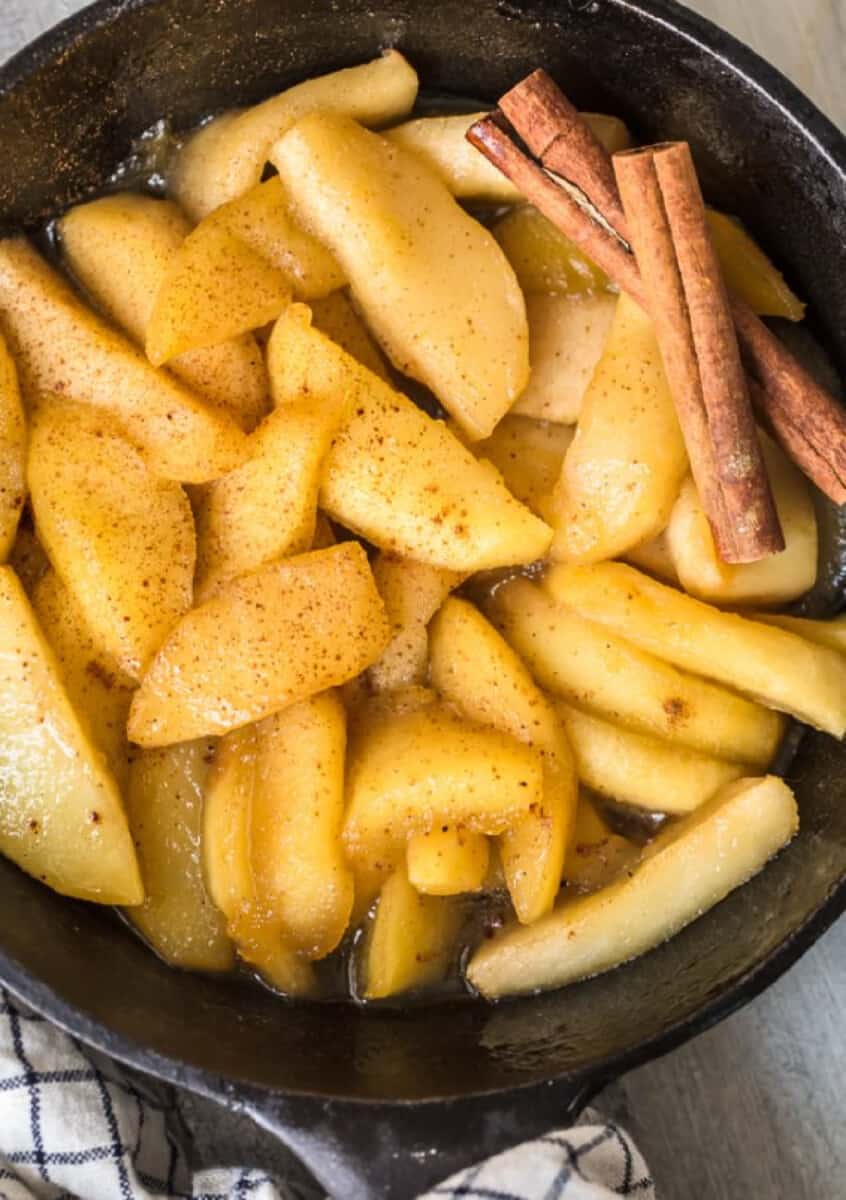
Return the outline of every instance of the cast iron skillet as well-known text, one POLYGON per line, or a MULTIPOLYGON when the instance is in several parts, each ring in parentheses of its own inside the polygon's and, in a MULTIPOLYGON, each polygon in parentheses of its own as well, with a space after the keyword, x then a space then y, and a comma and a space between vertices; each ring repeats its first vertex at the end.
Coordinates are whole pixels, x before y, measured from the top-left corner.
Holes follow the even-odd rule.
MULTIPOLYGON (((750 999, 789 967, 846 905, 846 752, 828 738, 808 734, 788 772, 801 800, 802 834, 766 872, 659 950, 610 975, 556 993, 489 1006, 473 1002, 366 1012, 332 1004, 288 1006, 258 987, 175 972, 163 965, 107 911, 61 899, 0 860, 0 977, 16 994, 87 1041, 136 1066, 249 1112, 301 1154, 328 1190, 342 1197, 407 1197, 466 1163, 565 1119, 609 1078, 678 1044, 750 999)), ((307 0, 103 0, 46 35, 0 71, 0 220, 10 227, 30 226, 99 188, 138 134, 165 114, 181 128, 220 106, 255 101, 303 77, 364 60, 388 44, 406 51, 429 89, 494 98, 531 68, 543 64, 584 107, 620 113, 643 137, 690 138, 709 195, 744 218, 812 304, 814 326, 835 357, 846 362, 846 141, 784 78, 726 35, 667 0, 339 0, 330 7, 307 0)), ((843 578, 842 544, 832 522, 819 606, 837 607, 843 578)))

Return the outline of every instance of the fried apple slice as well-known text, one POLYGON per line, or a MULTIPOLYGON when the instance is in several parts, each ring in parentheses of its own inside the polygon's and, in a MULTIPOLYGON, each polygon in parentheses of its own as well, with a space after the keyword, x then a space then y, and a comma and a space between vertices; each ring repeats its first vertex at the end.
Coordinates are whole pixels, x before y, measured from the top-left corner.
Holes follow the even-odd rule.
POLYGON ((573 440, 574 430, 567 426, 510 414, 502 419, 490 437, 474 445, 473 450, 478 456, 491 462, 502 475, 509 490, 516 498, 543 519, 548 519, 551 509, 552 494, 560 474, 564 458, 573 440))
POLYGON ((579 247, 564 235, 533 206, 525 204, 513 209, 493 225, 492 231, 514 270, 521 287, 526 294, 539 293, 564 293, 572 296, 599 293, 607 287, 608 279, 582 252, 579 247))
POLYGON ((310 964, 283 941, 275 915, 258 903, 250 851, 250 831, 253 799, 256 780, 255 726, 248 726, 224 736, 218 743, 206 785, 203 813, 202 854, 206 886, 214 903, 227 920, 227 931, 234 941, 240 958, 251 966, 270 987, 289 995, 305 995, 314 991, 316 982, 310 964))
POLYGON ((313 236, 296 220, 280 178, 273 176, 203 220, 198 229, 214 230, 224 228, 285 276, 295 298, 311 301, 326 297, 345 284, 345 277, 339 263, 325 245, 313 236))
POLYGON ((818 620, 771 613, 755 613, 754 619, 763 623, 777 626, 800 636, 807 640, 840 652, 846 655, 846 615, 827 620, 818 620))
POLYGON ((484 887, 488 874, 490 854, 489 841, 484 835, 473 833, 457 825, 445 825, 410 838, 407 847, 407 869, 409 882, 420 893, 436 896, 447 896, 480 891, 484 887))
POLYGON ((599 794, 645 810, 679 814, 691 812, 707 800, 719 788, 744 773, 741 766, 628 730, 558 701, 555 706, 572 744, 579 780, 599 794))
POLYGON ((489 998, 561 986, 611 969, 667 940, 753 876, 794 837, 798 827, 798 812, 792 792, 782 780, 771 776, 761 779, 742 779, 728 785, 692 815, 662 831, 645 852, 635 872, 590 895, 563 901, 553 912, 531 927, 511 926, 480 947, 471 960, 467 975, 472 985, 489 998))
POLYGON ((32 605, 43 631, 58 661, 61 675, 69 698, 80 720, 90 733, 92 740, 105 757, 113 774, 122 790, 126 785, 129 769, 129 749, 126 733, 126 724, 134 688, 115 660, 105 654, 71 594, 54 570, 50 569, 39 580, 32 593, 32 605))
POLYGON ((487 115, 484 111, 471 114, 453 114, 412 119, 385 131, 384 136, 390 141, 416 156, 441 179, 452 195, 458 198, 481 200, 498 204, 511 204, 522 201, 523 196, 511 181, 485 158, 466 138, 467 130, 478 120, 487 115))
POLYGON ((236 470, 206 487, 197 506, 197 598, 200 602, 213 595, 223 582, 274 560, 307 551, 313 544, 321 469, 341 414, 314 407, 307 397, 274 411, 251 436, 251 457, 236 470))
POLYGON ((234 950, 226 931, 224 919, 206 892, 199 848, 203 818, 203 796, 215 746, 207 740, 196 741, 138 753, 131 766, 127 802, 131 831, 138 852, 147 895, 142 904, 125 909, 128 917, 149 944, 167 963, 184 968, 220 972, 234 967, 234 950))
POLYGON ((512 413, 568 425, 578 421, 586 393, 606 345, 617 305, 617 297, 605 291, 572 294, 548 293, 529 294, 526 299, 529 328, 531 372, 527 387, 513 406, 512 413))
POLYGON ((530 924, 553 906, 560 885, 563 865, 575 815, 577 796, 577 777, 572 751, 557 714, 537 687, 525 666, 492 625, 467 601, 449 597, 434 620, 431 632, 431 682, 446 699, 458 705, 471 719, 489 725, 540 750, 543 757, 543 794, 541 802, 503 834, 498 845, 506 881, 519 921, 530 924))
POLYGON ((500 586, 486 608, 490 616, 545 690, 627 728, 720 758, 765 768, 772 760, 785 726, 778 714, 694 675, 676 669, 658 656, 646 652, 610 630, 562 605, 554 605, 539 585, 517 578, 500 586))
POLYGON ((369 669, 368 679, 373 690, 382 691, 425 682, 428 666, 428 645, 427 626, 447 596, 464 579, 462 574, 382 552, 373 562, 373 575, 391 625, 391 639, 381 658, 369 669))
POLYGON ((338 345, 363 366, 386 382, 390 383, 389 373, 384 358, 344 290, 337 290, 324 297, 313 300, 309 304, 312 314, 313 325, 338 345))
POLYGON ((250 830, 253 798, 256 779, 256 725, 249 725, 221 737, 214 749, 211 768, 205 783, 202 822, 202 856, 205 886, 212 901, 229 922, 233 922, 255 906, 255 884, 250 855, 250 830))
POLYGON ((491 234, 458 205, 439 178, 417 158, 345 117, 322 112, 305 117, 274 146, 271 154, 299 220, 334 252, 369 325, 393 364, 401 371, 428 386, 472 441, 487 436, 524 389, 529 375, 528 338, 524 300, 511 267, 491 234))
POLYGON ((38 534, 55 568, 81 610, 99 646, 130 679, 138 679, 175 623, 191 607, 196 550, 193 519, 188 499, 178 483, 154 475, 135 448, 113 428, 106 414, 90 407, 52 399, 41 401, 33 417, 28 462, 29 485, 38 534))
POLYGON ((794 633, 722 611, 649 578, 623 563, 606 563, 593 566, 555 566, 545 579, 545 587, 557 603, 566 605, 611 630, 620 633, 637 646, 680 667, 718 681, 747 696, 840 738, 846 731, 846 662, 830 648, 808 642, 794 633))
POLYGON ((741 298, 759 315, 785 318, 794 321, 801 321, 805 313, 805 305, 794 293, 778 270, 737 220, 713 209, 707 209, 706 216, 712 240, 719 258, 726 284, 733 293, 741 298))
POLYGON ((461 908, 453 898, 421 895, 410 883, 404 866, 400 865, 382 887, 372 927, 365 942, 364 997, 373 1000, 437 984, 445 977, 455 950, 457 938, 463 919, 461 908))
MULTIPOLYGON (((135 193, 116 193, 72 208, 59 222, 58 228, 65 264, 111 320, 142 348, 159 289, 192 226, 174 202, 135 193)), ((258 424, 268 404, 268 382, 262 357, 254 337, 248 334, 193 351, 170 361, 171 371, 213 406, 222 410, 248 431, 258 424)))
POLYGON ((293 304, 276 324, 268 346, 268 361, 274 402, 280 407, 307 392, 315 406, 344 407, 347 415, 336 436, 324 468, 319 504, 330 516, 384 550, 452 571, 465 572, 532 561, 544 554, 552 537, 550 529, 510 495, 496 469, 475 459, 442 422, 434 420, 360 364, 312 326, 308 308, 293 304))
POLYGON ((117 784, 73 709, 62 682, 60 667, 34 616, 21 584, 10 567, 0 567, 0 683, 4 698, 0 720, 0 850, 26 872, 62 894, 106 904, 139 904, 145 895, 117 784))
POLYGON ((739 606, 758 604, 784 604, 799 597, 812 588, 817 576, 818 539, 816 515, 809 484, 776 444, 762 433, 759 438, 785 542, 784 550, 754 563, 726 564, 718 555, 709 523, 701 504, 695 483, 689 477, 683 484, 666 529, 666 542, 679 580, 685 591, 702 599, 739 606))
POLYGON ((627 550, 624 556, 625 561, 664 581, 679 586, 679 580, 675 564, 668 545, 667 530, 665 529, 656 535, 627 550))
POLYGON ((381 125, 405 116, 415 102, 418 86, 416 73, 401 53, 391 49, 370 62, 307 80, 241 112, 223 114, 196 132, 181 151, 168 182, 183 208, 197 221, 222 204, 237 198, 258 184, 273 143, 302 116, 313 111, 343 112, 364 124, 381 125))
POLYGON ((311 959, 321 959, 337 947, 347 929, 353 902, 353 876, 346 863, 340 836, 344 805, 344 774, 347 718, 337 693, 329 691, 288 707, 256 726, 256 775, 250 829, 251 857, 259 906, 273 914, 285 943, 311 959))
POLYGON ((130 740, 145 746, 160 746, 236 729, 358 675, 381 653, 388 641, 388 624, 362 546, 349 542, 271 564, 228 582, 214 598, 185 614, 160 649, 133 700, 128 727, 130 740))
POLYGON ((14 543, 26 496, 26 426, 15 365, 4 340, 0 334, 0 562, 6 562, 14 543))
POLYGON ((145 345, 147 356, 154 366, 161 366, 186 353, 214 346, 257 329, 275 319, 291 300, 291 288, 287 275, 258 253, 231 229, 224 209, 206 218, 184 241, 174 256, 157 292, 147 326, 145 345))
POLYGON ((617 556, 665 528, 689 463, 651 319, 631 298, 621 294, 602 355, 584 397, 575 438, 567 452, 551 504, 556 535, 551 551, 552 557, 563 561, 596 562, 617 556))
POLYGON ((347 786, 348 802, 343 835, 348 855, 357 869, 388 871, 403 858, 408 837, 451 823, 460 824, 471 832, 498 835, 542 802, 542 760, 538 752, 504 733, 459 718, 450 708, 436 703, 417 710, 375 719, 357 727, 350 743, 347 786))
POLYGON ((131 344, 94 314, 23 238, 0 239, 0 312, 8 344, 18 367, 22 392, 29 403, 42 394, 55 393, 108 411, 158 474, 183 482, 200 483, 216 478, 237 466, 246 454, 246 437, 232 420, 209 408, 200 398, 168 374, 156 371, 131 344))

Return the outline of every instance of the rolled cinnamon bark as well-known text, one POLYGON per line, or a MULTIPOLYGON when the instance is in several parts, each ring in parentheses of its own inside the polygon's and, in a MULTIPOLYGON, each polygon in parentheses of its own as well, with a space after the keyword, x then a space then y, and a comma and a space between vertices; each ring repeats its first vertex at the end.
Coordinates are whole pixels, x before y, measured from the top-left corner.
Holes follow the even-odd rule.
POLYGON ((733 297, 731 303, 733 317, 746 367, 759 383, 753 397, 783 449, 824 494, 838 504, 846 503, 846 412, 833 396, 813 378, 762 320, 740 299, 733 297))
POLYGON ((543 165, 576 185, 592 202, 614 229, 623 236, 624 215, 609 155, 586 121, 543 69, 537 69, 499 99, 499 107, 535 157, 541 160, 543 165))
POLYGON ((624 244, 607 228, 591 217, 587 210, 580 206, 568 191, 516 145, 498 114, 492 114, 474 123, 467 131, 466 138, 510 179, 531 203, 607 275, 638 301, 642 303, 642 289, 636 262, 624 244))
POLYGON ((707 227, 703 201, 687 143, 675 143, 616 154, 613 163, 647 303, 653 319, 697 486, 721 558, 728 563, 751 563, 784 549, 784 541, 759 443, 725 288, 707 227))
POLYGON ((637 257, 642 279, 664 300, 653 312, 653 319, 674 401, 688 452, 692 472, 704 509, 708 516, 719 555, 724 559, 734 551, 734 539, 719 482, 694 344, 686 317, 685 295, 652 155, 641 153, 617 164, 617 176, 626 195, 641 194, 643 203, 631 206, 629 234, 638 251, 637 257))
MULTIPOLYGON (((757 400, 782 448, 819 489, 837 504, 846 503, 846 410, 823 388, 817 384, 755 313, 734 297, 730 304, 744 362, 753 380, 761 384, 757 400)), ((626 243, 629 233, 609 156, 577 111, 544 72, 536 72, 504 96, 514 128, 540 156, 545 167, 575 184, 626 243)), ((624 290, 645 303, 636 268, 630 255, 621 256, 612 235, 578 203, 561 204, 550 190, 557 184, 535 163, 511 142, 516 158, 508 151, 509 134, 496 124, 496 135, 486 138, 481 128, 493 119, 489 118, 470 129, 468 138, 515 183, 532 202, 624 290)))

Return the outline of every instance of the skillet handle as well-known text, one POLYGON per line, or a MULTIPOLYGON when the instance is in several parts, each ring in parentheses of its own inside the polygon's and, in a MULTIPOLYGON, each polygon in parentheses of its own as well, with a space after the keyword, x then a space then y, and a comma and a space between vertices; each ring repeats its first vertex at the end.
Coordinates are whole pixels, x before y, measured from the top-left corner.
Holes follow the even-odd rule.
POLYGON ((395 1104, 323 1101, 286 1097, 278 1093, 252 1091, 240 1097, 248 1114, 263 1128, 276 1136, 296 1154, 334 1200, 411 1200, 457 1171, 550 1129, 570 1125, 586 1102, 606 1081, 579 1077, 487 1096, 442 1101, 395 1104))

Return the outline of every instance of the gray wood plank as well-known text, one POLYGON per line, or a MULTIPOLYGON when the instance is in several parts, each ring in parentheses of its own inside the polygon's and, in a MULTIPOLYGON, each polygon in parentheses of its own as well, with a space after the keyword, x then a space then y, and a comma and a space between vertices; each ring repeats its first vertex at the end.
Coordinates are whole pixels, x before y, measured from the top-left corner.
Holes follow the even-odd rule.
POLYGON ((661 1200, 812 1200, 842 1200, 846 1193, 846 1126, 842 1119, 846 1060, 846 921, 835 927, 783 978, 737 1014, 664 1058, 634 1071, 605 1090, 594 1104, 629 1127, 654 1172, 661 1200))
POLYGON ((775 65, 813 99, 817 105, 841 127, 846 125, 846 3, 842 0, 686 0, 687 6, 699 12, 731 32, 775 65))

